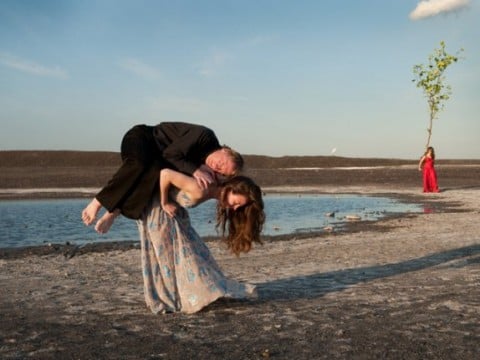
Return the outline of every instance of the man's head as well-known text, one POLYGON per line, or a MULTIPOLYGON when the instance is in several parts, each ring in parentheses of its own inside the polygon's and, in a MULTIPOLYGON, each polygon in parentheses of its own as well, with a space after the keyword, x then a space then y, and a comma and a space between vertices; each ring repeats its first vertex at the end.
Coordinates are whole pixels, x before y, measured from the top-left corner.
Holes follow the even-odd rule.
POLYGON ((215 151, 209 154, 206 159, 205 162, 206 165, 216 172, 227 177, 235 175, 239 173, 243 168, 244 162, 242 156, 237 152, 227 146, 222 146, 222 148, 215 151))

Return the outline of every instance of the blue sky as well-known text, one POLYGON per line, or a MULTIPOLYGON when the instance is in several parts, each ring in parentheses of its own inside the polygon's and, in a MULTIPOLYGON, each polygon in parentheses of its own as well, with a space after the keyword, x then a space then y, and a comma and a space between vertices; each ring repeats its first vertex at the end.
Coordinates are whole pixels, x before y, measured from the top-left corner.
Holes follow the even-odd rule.
POLYGON ((428 113, 426 99, 413 82, 412 65, 427 62, 428 57, 443 39, 449 54, 463 48, 463 59, 446 70, 446 82, 452 86, 453 94, 433 126, 432 144, 439 158, 480 158, 480 20, 480 7, 477 0, 336 1, 228 0, 217 1, 63 0, 1 0, 0 8, 0 150, 95 150, 118 151, 123 134, 135 124, 156 124, 162 121, 182 121, 203 124, 213 129, 221 141, 242 153, 274 156, 295 155, 331 155, 353 157, 385 157, 417 159, 423 151, 427 137, 428 113))

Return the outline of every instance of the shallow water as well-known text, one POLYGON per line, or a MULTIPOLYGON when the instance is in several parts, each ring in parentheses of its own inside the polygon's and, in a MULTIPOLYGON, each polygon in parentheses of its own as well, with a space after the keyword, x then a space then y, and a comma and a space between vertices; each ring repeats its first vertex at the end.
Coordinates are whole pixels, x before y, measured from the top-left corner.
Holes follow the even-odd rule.
MULTIPOLYGON (((92 227, 84 226, 80 218, 81 212, 90 199, 48 199, 50 200, 10 200, 0 201, 0 248, 39 245, 50 243, 61 243, 82 244, 103 241, 138 241, 136 222, 119 216, 110 232, 104 235, 97 234, 92 227)), ((350 195, 273 194, 272 194, 264 196, 267 219, 263 234, 268 235, 280 235, 321 231, 327 226, 338 228, 347 221, 345 217, 350 214, 358 216, 363 220, 375 220, 394 213, 419 212, 421 206, 414 204, 405 204, 391 198, 350 195)), ((215 201, 211 200, 190 211, 193 226, 201 236, 217 236, 215 228, 215 201)))

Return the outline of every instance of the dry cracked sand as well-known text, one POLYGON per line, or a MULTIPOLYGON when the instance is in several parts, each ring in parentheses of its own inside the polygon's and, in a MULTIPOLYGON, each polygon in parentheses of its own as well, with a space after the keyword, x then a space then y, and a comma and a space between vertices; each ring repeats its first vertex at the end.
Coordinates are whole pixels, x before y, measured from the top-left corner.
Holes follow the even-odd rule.
MULTIPOLYGON (((134 246, 76 253, 61 251, 0 257, 0 358, 7 359, 471 359, 478 357, 480 335, 480 187, 452 187, 438 194, 420 194, 418 187, 393 188, 381 185, 371 186, 322 186, 321 192, 341 193, 392 194, 425 204, 423 213, 394 217, 339 233, 299 238, 268 239, 265 244, 238 258, 228 254, 219 242, 209 240, 208 245, 225 273, 231 277, 256 284, 259 294, 257 299, 240 301, 220 300, 198 313, 191 315, 178 314, 154 315, 144 305, 139 248, 134 246)), ((315 187, 265 188, 265 191, 317 191, 315 187)))

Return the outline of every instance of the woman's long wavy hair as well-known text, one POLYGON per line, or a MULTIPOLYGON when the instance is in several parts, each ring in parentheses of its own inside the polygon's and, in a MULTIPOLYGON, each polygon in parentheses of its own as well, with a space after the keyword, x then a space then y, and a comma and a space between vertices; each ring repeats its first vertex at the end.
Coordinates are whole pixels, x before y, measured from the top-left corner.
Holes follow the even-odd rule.
POLYGON ((431 146, 429 146, 426 150, 424 154, 425 156, 427 155, 430 150, 431 152, 431 157, 434 161, 435 159, 435 152, 433 147, 431 146))
POLYGON ((236 176, 222 183, 219 200, 217 203, 217 222, 216 227, 220 229, 224 240, 230 250, 238 256, 242 252, 246 253, 250 251, 254 242, 262 243, 260 236, 265 220, 264 206, 261 189, 252 179, 244 176, 236 176), (247 199, 247 204, 235 210, 225 207, 224 205, 230 192, 234 194, 244 195, 247 199), (228 231, 228 235, 225 235, 228 231))

